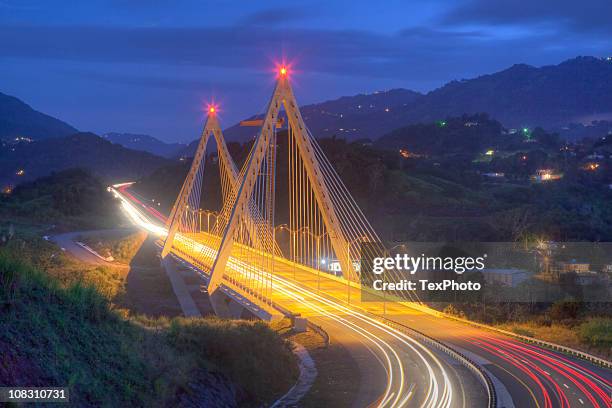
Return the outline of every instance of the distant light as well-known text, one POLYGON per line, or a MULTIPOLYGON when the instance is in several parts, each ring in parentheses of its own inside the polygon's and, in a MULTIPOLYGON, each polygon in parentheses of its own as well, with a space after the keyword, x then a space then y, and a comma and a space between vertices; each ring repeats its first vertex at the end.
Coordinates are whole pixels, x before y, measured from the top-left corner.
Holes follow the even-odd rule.
POLYGON ((321 264, 326 264, 326 260, 325 259, 321 259, 321 264))
POLYGON ((529 128, 523 128, 523 132, 526 133, 530 132, 529 131, 529 128))
POLYGON ((490 149, 488 150, 487 150, 485 154, 489 156, 492 156, 494 154, 494 150, 490 149))
POLYGON ((214 106, 211 106, 209 109, 209 113, 213 114, 213 112, 214 114, 216 110, 214 106))
POLYGON ((280 68, 280 72, 281 76, 285 76, 287 73, 287 68, 283 66, 283 67, 280 68))
POLYGON ((23 176, 25 172, 23 169, 19 169, 16 173, 17 176, 23 176))

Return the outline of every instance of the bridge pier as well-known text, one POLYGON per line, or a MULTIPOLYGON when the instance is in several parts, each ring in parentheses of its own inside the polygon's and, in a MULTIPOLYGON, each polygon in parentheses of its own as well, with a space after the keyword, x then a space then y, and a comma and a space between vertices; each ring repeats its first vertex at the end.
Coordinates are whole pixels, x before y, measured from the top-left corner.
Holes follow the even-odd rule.
POLYGON ((223 318, 232 319, 240 319, 245 309, 245 307, 231 298, 220 290, 216 290, 216 291, 209 295, 209 299, 216 316, 223 318))
POLYGON ((168 256, 161 259, 161 264, 167 275, 173 290, 185 317, 202 317, 201 313, 188 290, 182 278, 177 271, 175 263, 168 256))
MULTIPOLYGON (((215 291, 207 293, 212 308, 216 316, 229 319, 238 319, 253 315, 258 318, 265 321, 272 321, 280 319, 289 313, 280 311, 268 305, 260 305, 225 285, 220 285, 215 291), (247 313, 245 317, 245 310, 247 313)), ((204 273, 195 273, 196 268, 191 264, 171 254, 165 257, 161 257, 161 264, 169 278, 172 286, 185 316, 190 317, 202 317, 193 299, 189 293, 184 282, 177 269, 177 265, 182 265, 194 271, 194 276, 199 276, 207 284, 208 280, 204 273)))

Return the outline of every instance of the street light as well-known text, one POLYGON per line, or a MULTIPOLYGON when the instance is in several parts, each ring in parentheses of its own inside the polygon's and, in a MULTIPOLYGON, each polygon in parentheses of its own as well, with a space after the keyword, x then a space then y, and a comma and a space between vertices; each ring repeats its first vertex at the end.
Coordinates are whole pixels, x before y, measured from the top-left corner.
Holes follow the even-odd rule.
MULTIPOLYGON (((329 235, 329 231, 326 231, 321 234, 315 234, 310 230, 309 226, 304 226, 299 229, 295 231, 291 229, 287 224, 280 224, 273 229, 278 230, 285 230, 290 233, 292 238, 295 243, 295 237, 298 233, 305 234, 309 235, 315 240, 316 244, 315 250, 316 254, 316 258, 313 262, 316 264, 317 274, 317 285, 319 291, 320 289, 320 277, 321 265, 325 265, 327 261, 325 259, 321 259, 321 239, 328 235, 329 235)), ((294 278, 295 276, 295 268, 294 270, 294 278)))
MULTIPOLYGON (((347 268, 351 268, 352 267, 352 263, 350 251, 352 245, 357 242, 362 240, 364 241, 368 238, 364 236, 360 236, 348 242, 347 247, 347 268)), ((349 276, 348 277, 349 272, 347 269, 345 278, 347 281, 347 294, 348 302, 350 305, 350 281, 349 276)))
POLYGON ((219 213, 215 211, 213 211, 205 210, 204 212, 206 213, 207 217, 207 233, 210 233, 210 216, 213 215, 215 216, 215 222, 217 221, 219 213))
POLYGON ((316 258, 315 262, 317 270, 317 290, 320 291, 320 265, 325 264, 325 260, 321 259, 320 246, 320 240, 324 237, 329 234, 329 231, 325 231, 324 233, 318 235, 311 232, 308 226, 306 226, 297 231, 300 231, 309 235, 315 239, 316 244, 316 248, 315 250, 316 254, 316 258))
POLYGON ((215 221, 218 217, 219 213, 215 211, 209 210, 204 210, 200 208, 200 209, 197 210, 199 218, 200 232, 202 229, 202 214, 206 214, 207 220, 207 233, 210 233, 210 217, 211 215, 215 216, 215 221))

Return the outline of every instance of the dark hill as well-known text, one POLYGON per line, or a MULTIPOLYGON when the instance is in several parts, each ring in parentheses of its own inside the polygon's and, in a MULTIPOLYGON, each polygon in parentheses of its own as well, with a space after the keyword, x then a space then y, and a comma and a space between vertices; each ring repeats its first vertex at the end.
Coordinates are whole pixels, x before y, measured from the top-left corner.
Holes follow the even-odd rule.
POLYGON ((102 135, 103 138, 113 143, 118 144, 130 149, 148 152, 163 157, 174 157, 178 152, 186 147, 184 144, 176 143, 166 143, 152 136, 144 134, 120 133, 112 132, 102 135))
MULTIPOLYGON (((430 123, 452 116, 459 116, 484 112, 497 119, 505 128, 540 127, 558 129, 572 123, 589 123, 593 120, 612 119, 612 60, 591 57, 578 57, 555 65, 536 67, 523 64, 518 64, 502 71, 469 79, 453 81, 425 95, 402 89, 365 95, 359 95, 302 107, 303 116, 312 133, 318 138, 334 135, 351 140, 366 138, 374 140, 398 128, 417 123, 430 123)), ((259 128, 244 128, 234 125, 226 130, 227 139, 242 141, 249 140, 259 128)))
MULTIPOLYGON (((374 116, 385 118, 398 106, 407 106, 423 95, 416 92, 404 89, 394 89, 387 91, 381 91, 370 94, 361 94, 353 96, 346 96, 333 100, 301 107, 302 115, 312 133, 319 138, 335 135, 351 140, 366 138, 374 139, 398 126, 393 125, 389 127, 382 123, 373 122, 369 119, 374 116)), ((226 137, 230 140, 243 142, 251 139, 257 132, 259 128, 241 127, 237 124, 225 130, 226 137)))
POLYGON ((0 139, 12 139, 18 137, 25 137, 35 139, 66 136, 78 132, 75 128, 62 121, 33 109, 28 105, 17 98, 6 94, 0 93, 0 139))
POLYGON ((132 150, 109 142, 92 133, 78 133, 66 137, 40 140, 29 143, 7 144, 0 146, 0 181, 4 184, 14 184, 47 175, 53 172, 71 168, 84 168, 107 180, 127 180, 136 178, 146 175, 162 165, 167 165, 170 161, 149 153, 132 150), (23 170, 23 175, 17 175, 18 170, 23 170))
POLYGON ((557 65, 545 66, 538 68, 522 64, 515 65, 503 71, 469 80, 454 81, 428 94, 417 103, 400 110, 405 123, 426 122, 437 120, 449 116, 485 112, 501 121, 504 126, 516 128, 542 126, 548 128, 560 127, 573 122, 590 122, 590 118, 599 118, 612 117, 612 61, 590 57, 578 57, 557 65))

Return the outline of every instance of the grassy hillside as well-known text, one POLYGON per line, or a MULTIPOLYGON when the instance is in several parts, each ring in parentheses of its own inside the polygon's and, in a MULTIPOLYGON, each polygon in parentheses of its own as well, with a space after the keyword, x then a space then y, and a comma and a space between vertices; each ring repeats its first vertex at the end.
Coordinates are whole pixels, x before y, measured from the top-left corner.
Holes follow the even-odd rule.
MULTIPOLYGON (((109 296, 102 295, 100 285, 89 284, 87 279, 65 281, 16 258, 15 246, 23 245, 16 239, 0 250, 0 339, 0 384, 30 386, 69 386, 72 405, 80 406, 167 406, 193 402, 219 404, 237 403, 242 406, 257 406, 283 394, 296 378, 296 367, 287 344, 263 322, 225 321, 214 319, 156 319, 137 317, 127 318, 125 314, 114 308, 109 296)), ((113 287, 112 279, 104 277, 104 282, 113 287)), ((37 251, 25 253, 25 259, 37 251)), ((39 243, 43 253, 45 243, 39 243)))
POLYGON ((154 251, 144 249, 141 234, 128 235, 127 239, 113 241, 113 251, 125 261, 139 259, 135 268, 88 265, 77 261, 52 243, 41 238, 51 229, 81 229, 116 226, 118 205, 99 180, 82 170, 70 170, 20 186, 0 200, 0 366, 0 386, 69 386, 72 406, 260 406, 277 398, 289 389, 297 377, 297 367, 288 344, 264 322, 225 321, 214 318, 194 319, 159 317, 166 311, 176 309, 176 300, 165 275, 153 266, 157 261, 154 251))

